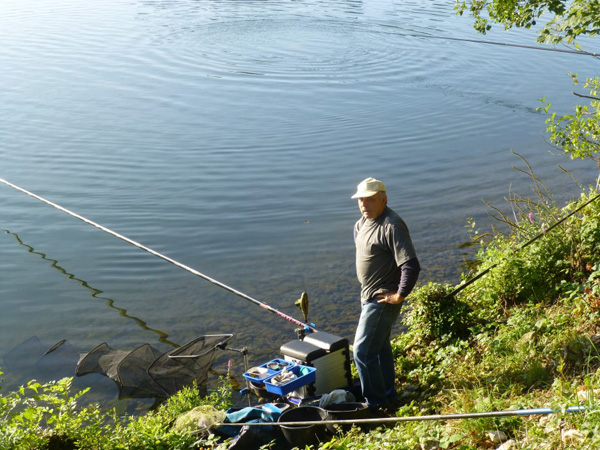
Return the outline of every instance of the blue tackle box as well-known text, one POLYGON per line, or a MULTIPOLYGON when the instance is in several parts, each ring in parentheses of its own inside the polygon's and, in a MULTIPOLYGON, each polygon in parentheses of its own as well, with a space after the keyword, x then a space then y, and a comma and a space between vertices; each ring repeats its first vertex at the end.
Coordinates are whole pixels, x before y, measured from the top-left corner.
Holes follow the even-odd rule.
POLYGON ((316 369, 313 367, 299 365, 295 365, 287 370, 291 372, 297 377, 287 383, 279 385, 271 383, 274 376, 268 379, 264 382, 267 392, 268 392, 282 396, 294 391, 308 384, 315 382, 316 378, 316 369))
POLYGON ((264 382, 276 375, 278 375, 284 369, 290 370, 295 364, 293 362, 281 359, 274 359, 270 361, 259 366, 258 367, 262 369, 266 369, 266 374, 262 377, 258 375, 250 373, 250 371, 243 374, 244 378, 253 383, 259 384, 264 384, 264 382))

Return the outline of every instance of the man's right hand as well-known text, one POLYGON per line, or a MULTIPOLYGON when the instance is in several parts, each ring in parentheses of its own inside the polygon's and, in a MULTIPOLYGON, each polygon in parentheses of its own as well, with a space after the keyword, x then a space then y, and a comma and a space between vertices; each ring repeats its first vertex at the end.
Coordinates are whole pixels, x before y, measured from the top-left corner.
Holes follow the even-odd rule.
POLYGON ((380 294, 375 297, 380 299, 379 301, 378 299, 378 303, 401 304, 402 304, 405 298, 401 296, 398 292, 388 292, 390 293, 380 294))

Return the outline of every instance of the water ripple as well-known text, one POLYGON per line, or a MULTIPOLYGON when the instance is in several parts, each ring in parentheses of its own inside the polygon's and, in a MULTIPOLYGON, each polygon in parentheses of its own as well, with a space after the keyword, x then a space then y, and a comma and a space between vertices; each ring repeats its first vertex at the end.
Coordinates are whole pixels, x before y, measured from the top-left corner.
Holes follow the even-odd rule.
POLYGON ((224 78, 255 77, 283 83, 324 81, 329 82, 346 82, 360 79, 370 81, 397 77, 408 72, 405 67, 410 64, 410 72, 424 72, 426 64, 431 64, 423 57, 419 57, 420 43, 411 36, 391 33, 386 29, 368 24, 345 21, 296 18, 285 20, 268 18, 207 24, 192 32, 186 32, 178 37, 184 41, 183 62, 192 65, 201 61, 200 69, 211 76, 224 78))

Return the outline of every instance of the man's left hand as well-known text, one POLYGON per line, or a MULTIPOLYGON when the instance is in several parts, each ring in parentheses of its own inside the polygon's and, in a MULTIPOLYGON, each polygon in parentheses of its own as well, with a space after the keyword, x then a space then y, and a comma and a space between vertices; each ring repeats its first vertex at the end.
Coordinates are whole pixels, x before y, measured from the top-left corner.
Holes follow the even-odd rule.
POLYGON ((400 304, 402 304, 405 298, 401 296, 398 292, 389 292, 391 293, 381 294, 376 297, 379 297, 378 303, 400 304))

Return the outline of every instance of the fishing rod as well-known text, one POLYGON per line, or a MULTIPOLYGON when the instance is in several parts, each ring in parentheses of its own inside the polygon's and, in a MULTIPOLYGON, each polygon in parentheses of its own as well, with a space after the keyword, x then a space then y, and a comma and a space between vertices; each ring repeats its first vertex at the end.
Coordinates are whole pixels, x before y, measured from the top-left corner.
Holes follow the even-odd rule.
POLYGON ((564 53, 581 55, 585 56, 600 57, 600 53, 589 52, 581 50, 562 49, 541 47, 521 44, 515 44, 492 41, 471 39, 467 38, 460 38, 445 36, 437 36, 422 34, 415 34, 414 37, 420 37, 453 41, 474 43, 490 45, 502 46, 535 50, 564 53))
POLYGON ((139 243, 127 237, 105 227, 59 205, 38 195, 12 183, 4 179, 0 178, 0 182, 40 201, 101 230, 134 246, 166 261, 195 275, 240 297, 253 303, 270 312, 274 313, 307 331, 317 331, 314 324, 308 324, 301 321, 274 308, 269 305, 200 272, 169 257, 139 243))
MULTIPOLYGON (((443 40, 462 42, 466 42, 480 44, 520 48, 532 50, 536 50, 561 53, 574 54, 585 56, 600 57, 600 53, 590 52, 582 50, 564 49, 544 47, 522 44, 518 44, 494 41, 468 38, 463 38, 447 36, 439 36, 423 33, 406 33, 402 35, 418 38, 425 38, 443 40)), ((388 24, 381 24, 382 27, 386 28, 390 28, 397 32, 397 30, 401 28, 396 25, 388 24)))
MULTIPOLYGON (((509 410, 473 413, 467 413, 445 414, 416 416, 392 417, 357 419, 323 420, 319 421, 270 422, 217 423, 213 426, 271 426, 275 425, 282 426, 308 426, 312 425, 347 424, 393 423, 404 422, 427 421, 438 421, 464 419, 476 419, 498 417, 545 415, 557 413, 562 411, 553 410, 549 408, 537 408, 535 409, 509 410)), ((569 413, 586 412, 585 406, 572 406, 565 409, 564 412, 569 413)))
MULTIPOLYGON (((517 251, 522 249, 526 247, 538 239, 543 236, 554 228, 562 223, 567 219, 591 203, 600 198, 600 193, 561 219, 551 226, 529 240, 522 245, 520 247, 517 251)), ((496 263, 487 268, 469 280, 459 286, 445 297, 447 298, 452 297, 464 289, 468 286, 488 273, 489 271, 498 266, 499 263, 496 263)))

